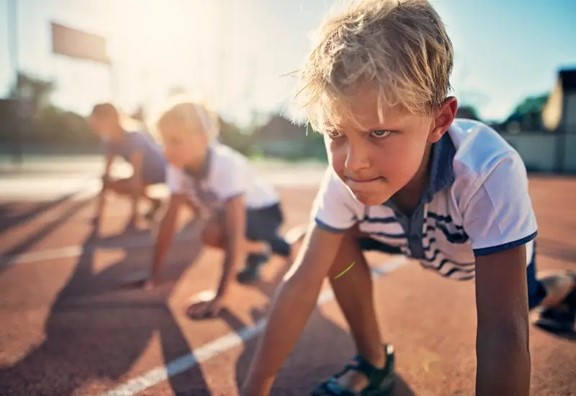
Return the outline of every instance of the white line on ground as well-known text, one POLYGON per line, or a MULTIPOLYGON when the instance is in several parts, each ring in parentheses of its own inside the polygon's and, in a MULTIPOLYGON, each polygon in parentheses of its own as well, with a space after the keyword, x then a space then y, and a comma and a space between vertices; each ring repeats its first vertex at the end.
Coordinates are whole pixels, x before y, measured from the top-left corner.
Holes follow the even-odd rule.
MULTIPOLYGON (((234 333, 229 333, 215 340, 195 349, 190 353, 182 356, 170 362, 164 366, 155 368, 107 392, 104 396, 127 396, 134 395, 147 389, 171 377, 183 372, 232 348, 246 342, 261 333, 265 328, 267 321, 266 319, 261 319, 252 326, 247 326, 234 333)), ((373 278, 378 278, 383 275, 388 274, 408 263, 408 259, 402 256, 394 256, 381 266, 372 269, 373 278)), ((331 289, 326 289, 320 294, 317 304, 319 306, 335 298, 331 289)))
MULTIPOLYGON (((130 249, 148 247, 153 246, 153 240, 150 233, 145 235, 135 236, 123 239, 113 243, 102 244, 100 245, 96 244, 92 246, 74 245, 65 247, 35 251, 8 256, 0 256, 0 268, 5 267, 9 267, 18 264, 26 264, 57 259, 76 257, 89 251, 113 249, 130 249)), ((195 233, 184 230, 174 237, 174 242, 189 241, 195 237, 195 233)))
MULTIPOLYGON (((0 256, 0 268, 7 267, 18 264, 24 264, 50 260, 75 257, 85 253, 85 247, 81 245, 73 245, 73 246, 29 252, 11 256, 0 256)), ((149 235, 144 237, 133 237, 125 240, 117 244, 109 246, 95 246, 87 248, 94 250, 120 248, 124 249, 151 246, 153 241, 149 235)))

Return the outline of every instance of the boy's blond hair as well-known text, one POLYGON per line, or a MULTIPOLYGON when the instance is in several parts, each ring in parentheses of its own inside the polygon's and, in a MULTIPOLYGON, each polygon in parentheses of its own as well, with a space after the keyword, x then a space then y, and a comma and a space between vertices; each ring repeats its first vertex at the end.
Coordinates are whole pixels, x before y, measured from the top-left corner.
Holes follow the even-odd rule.
POLYGON ((198 131, 207 134, 212 140, 218 136, 220 128, 219 116, 201 99, 188 96, 178 96, 171 99, 167 105, 158 114, 154 123, 155 131, 162 128, 162 125, 169 123, 180 123, 184 129, 191 129, 194 124, 194 119, 197 118, 202 126, 202 131, 198 131))
POLYGON ((450 91, 449 78, 453 63, 453 49, 442 20, 427 0, 364 0, 353 2, 341 13, 326 20, 317 33, 317 40, 300 74, 301 85, 297 96, 302 99, 309 120, 317 130, 337 126, 342 119, 351 119, 359 125, 351 110, 352 98, 359 93, 372 90, 376 96, 379 118, 383 119, 382 106, 397 106, 413 114, 426 114, 440 106, 450 91))

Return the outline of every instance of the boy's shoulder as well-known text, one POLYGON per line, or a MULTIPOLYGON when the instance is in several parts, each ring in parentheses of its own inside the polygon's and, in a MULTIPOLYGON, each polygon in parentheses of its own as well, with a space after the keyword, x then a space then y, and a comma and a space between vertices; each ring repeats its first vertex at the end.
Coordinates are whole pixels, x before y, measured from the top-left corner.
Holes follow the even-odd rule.
POLYGON ((213 164, 218 167, 226 168, 230 171, 234 171, 236 167, 244 167, 248 166, 248 159, 242 154, 235 150, 230 147, 218 142, 214 142, 210 144, 209 149, 211 153, 212 159, 213 164))
POLYGON ((489 126, 479 121, 464 119, 455 119, 448 131, 448 133, 455 148, 453 163, 455 177, 464 176, 472 176, 476 177, 489 174, 496 166, 504 161, 509 161, 522 163, 522 160, 518 153, 499 133, 489 126))

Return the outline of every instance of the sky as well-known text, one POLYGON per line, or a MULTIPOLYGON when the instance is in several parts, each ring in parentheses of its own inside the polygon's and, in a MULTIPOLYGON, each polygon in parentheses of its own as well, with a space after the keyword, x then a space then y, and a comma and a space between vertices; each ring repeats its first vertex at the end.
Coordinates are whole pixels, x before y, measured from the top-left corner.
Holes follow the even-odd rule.
MULTIPOLYGON (((52 98, 57 105, 84 114, 98 101, 113 100, 127 113, 141 105, 150 111, 163 102, 172 87, 203 94, 223 115, 241 122, 248 121, 254 112, 290 112, 295 79, 291 74, 300 67, 310 47, 310 35, 330 9, 341 1, 323 0, 0 0, 0 96, 6 95, 14 74, 14 64, 10 56, 9 1, 17 3, 17 63, 21 70, 41 78, 54 79, 58 86, 52 98), (51 53, 50 21, 106 37, 113 69, 92 62, 72 59, 51 53)), ((445 22, 455 50, 455 66, 451 81, 456 95, 462 103, 475 105, 484 119, 503 120, 524 97, 550 92, 555 84, 558 68, 576 66, 576 2, 571 0, 431 0, 445 22)))

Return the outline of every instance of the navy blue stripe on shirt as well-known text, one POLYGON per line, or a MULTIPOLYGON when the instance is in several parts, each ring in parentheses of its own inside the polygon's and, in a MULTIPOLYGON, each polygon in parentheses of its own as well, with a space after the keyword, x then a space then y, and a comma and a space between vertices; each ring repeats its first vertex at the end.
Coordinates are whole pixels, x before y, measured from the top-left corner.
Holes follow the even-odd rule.
POLYGON ((319 219, 315 217, 315 222, 318 227, 323 230, 335 233, 342 233, 348 230, 348 228, 344 228, 342 229, 330 226, 319 219))
POLYGON ((500 245, 489 247, 477 249, 473 249, 475 256, 482 256, 491 254, 499 252, 523 245, 532 240, 536 237, 537 231, 529 235, 520 239, 500 245))
POLYGON ((462 270, 455 268, 451 270, 446 274, 443 273, 437 270, 434 266, 430 266, 424 265, 420 263, 421 267, 425 269, 433 271, 439 274, 444 277, 462 281, 466 280, 470 280, 474 278, 474 273, 470 273, 472 271, 462 270), (455 272, 461 272, 470 274, 461 278, 452 278, 451 275, 455 272))
POLYGON ((372 232, 368 231, 363 233, 366 233, 364 234, 380 236, 392 239, 406 239, 407 237, 407 235, 403 233, 401 234, 391 234, 383 232, 372 232))
POLYGON ((442 215, 432 212, 428 212, 426 217, 432 218, 439 222, 440 221, 445 222, 443 223, 448 223, 452 224, 455 228, 459 230, 463 230, 465 228, 464 227, 460 225, 454 224, 452 217, 449 215, 442 215))
POLYGON ((427 236, 429 231, 434 231, 439 228, 444 234, 449 242, 454 243, 465 243, 469 239, 467 233, 452 233, 445 227, 441 224, 437 224, 435 228, 433 225, 427 225, 423 238, 427 236))
MULTIPOLYGON (((441 269, 446 262, 448 262, 456 266, 467 267, 467 266, 471 266, 475 264, 474 262, 470 263, 462 263, 453 261, 446 259, 442 259, 440 263, 436 268, 441 269)), ((431 262, 431 263, 435 261, 439 253, 443 253, 440 249, 436 249, 433 253, 431 257, 430 257, 425 254, 424 257, 427 261, 431 262)))
POLYGON ((424 240, 422 243, 422 248, 425 252, 429 252, 432 247, 433 249, 433 245, 436 241, 436 238, 432 238, 428 240, 428 246, 425 246, 424 244, 424 240))
POLYGON ((381 223, 385 224, 396 223, 398 222, 396 218, 394 216, 388 217, 371 217, 365 216, 362 221, 362 222, 371 223, 381 223))

